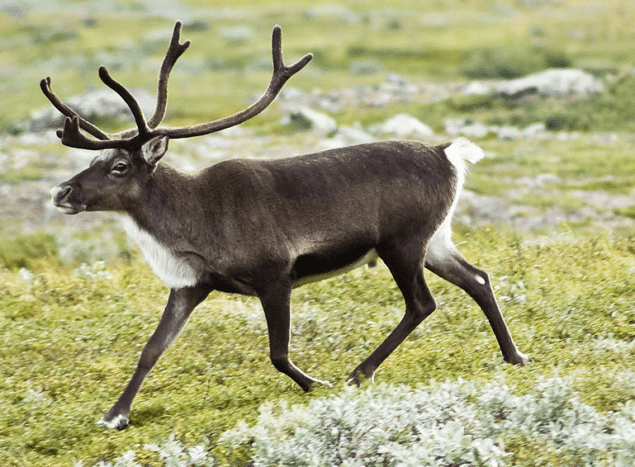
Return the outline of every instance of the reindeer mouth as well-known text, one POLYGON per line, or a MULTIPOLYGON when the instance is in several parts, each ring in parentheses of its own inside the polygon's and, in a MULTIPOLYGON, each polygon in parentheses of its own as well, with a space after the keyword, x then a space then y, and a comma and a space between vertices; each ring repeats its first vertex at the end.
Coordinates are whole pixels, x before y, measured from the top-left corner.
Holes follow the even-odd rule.
POLYGON ((51 190, 51 197, 54 205, 64 214, 72 215, 86 210, 86 204, 82 203, 75 203, 69 200, 69 198, 73 190, 71 186, 67 184, 59 184, 51 190))
POLYGON ((55 205, 59 211, 63 213, 68 215, 72 215, 77 214, 86 210, 86 207, 83 205, 79 206, 75 206, 68 204, 55 204, 55 205))

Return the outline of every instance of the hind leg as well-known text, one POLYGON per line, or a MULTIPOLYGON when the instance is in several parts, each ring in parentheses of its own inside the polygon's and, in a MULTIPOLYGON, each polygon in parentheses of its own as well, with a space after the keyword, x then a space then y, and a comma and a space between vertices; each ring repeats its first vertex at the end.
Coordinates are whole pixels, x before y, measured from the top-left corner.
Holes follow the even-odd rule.
MULTIPOLYGON (((378 253, 391 272, 405 300, 406 306, 405 314, 400 323, 372 354, 361 363, 352 373, 349 378, 349 382, 359 385, 361 376, 371 380, 375 371, 380 365, 406 338, 421 322, 435 310, 436 304, 424 280, 422 267, 423 259, 423 252, 413 255, 406 249, 400 249, 382 250, 378 248, 378 253)), ((413 251, 421 250, 420 246, 413 251)))
POLYGON ((518 350, 514 342, 500 310, 490 283, 487 273, 475 267, 469 263, 460 255, 451 241, 449 228, 445 229, 443 225, 435 234, 430 243, 425 261, 425 267, 439 276, 463 289, 474 299, 484 312, 494 332, 505 360, 510 363, 522 366, 528 362, 529 358, 518 350))

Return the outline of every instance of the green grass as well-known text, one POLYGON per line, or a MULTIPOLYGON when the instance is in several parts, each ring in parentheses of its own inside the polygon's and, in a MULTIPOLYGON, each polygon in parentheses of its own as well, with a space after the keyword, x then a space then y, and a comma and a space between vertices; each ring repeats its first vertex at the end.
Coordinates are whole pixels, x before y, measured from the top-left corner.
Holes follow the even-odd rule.
MULTIPOLYGON (((172 432, 188 446, 207 439, 213 450, 218 437, 241 420, 255 422, 260 405, 269 400, 305 405, 312 399, 341 391, 348 374, 396 325, 403 313, 402 298, 384 266, 362 270, 295 290, 291 357, 304 370, 335 385, 305 394, 269 364, 265 321, 257 300, 215 293, 199 307, 182 335, 150 375, 133 406, 130 428, 123 432, 104 431, 94 423, 114 403, 132 373, 141 350, 159 320, 168 292, 119 235, 101 231, 66 239, 66 244, 49 234, 19 235, 8 225, 0 249, 0 336, 0 466, 72 465, 75 459, 89 466, 135 449, 140 463, 157 460, 144 445, 165 440, 172 432), (104 259, 98 237, 115 247, 109 263, 93 275, 73 272, 80 262, 104 259), (34 273, 34 277, 18 272, 24 266, 34 273)), ((268 84, 271 26, 281 24, 287 63, 313 51, 316 59, 288 84, 304 91, 377 86, 393 71, 413 83, 499 79, 561 65, 577 66, 606 79, 607 93, 583 99, 509 100, 491 96, 459 97, 431 104, 415 102, 383 108, 347 109, 333 115, 340 125, 379 123, 400 112, 411 113, 442 134, 446 118, 472 118, 487 124, 524 126, 543 121, 551 130, 583 132, 578 138, 506 142, 487 138, 478 143, 491 155, 472 170, 466 187, 480 194, 509 197, 521 178, 555 173, 562 181, 522 196, 520 202, 544 209, 555 206, 575 211, 583 205, 569 190, 602 190, 615 194, 630 194, 634 185, 635 59, 635 8, 631 0, 546 2, 537 7, 486 0, 455 0, 443 2, 400 1, 387 10, 385 2, 339 1, 360 20, 349 24, 337 15, 318 12, 333 2, 299 0, 292 6, 279 1, 233 1, 237 17, 204 18, 207 28, 185 26, 182 36, 193 44, 172 72, 167 125, 181 125, 216 119, 241 109, 268 84), (230 45, 222 38, 223 27, 248 26, 256 36, 252 43, 230 45), (374 62, 384 71, 366 75, 352 74, 352 64, 374 62), (615 132, 619 138, 608 142, 590 133, 615 132)), ((415 386, 461 377, 482 384, 495 379, 529 392, 541 377, 570 376, 582 400, 605 412, 635 398, 632 382, 635 249, 632 237, 576 232, 566 226, 544 238, 508 232, 498 227, 474 231, 459 227, 456 240, 466 257, 490 272, 503 312, 519 347, 533 358, 532 364, 522 369, 503 364, 493 333, 481 311, 462 291, 427 274, 439 307, 382 366, 376 376, 377 381, 415 386)), ((38 89, 38 80, 49 75, 62 100, 100 86, 96 68, 105 62, 116 78, 127 85, 153 91, 173 19, 136 16, 137 2, 123 2, 131 11, 97 14, 89 25, 84 15, 67 9, 62 13, 33 12, 18 19, 0 12, 0 92, 0 132, 6 133, 33 111, 49 105, 38 89), (153 38, 152 33, 164 33, 165 40, 153 38)), ((276 105, 247 125, 257 133, 277 136, 297 148, 309 139, 280 124, 276 105)), ((21 169, 2 170, 0 181, 5 184, 41 179, 53 166, 31 161, 21 169)), ((19 158, 18 143, 9 143, 1 151, 19 158)), ((209 8, 207 0, 187 0, 184 4, 209 8)), ((635 218, 632 207, 615 212, 635 218)), ((531 465, 531 448, 522 451, 531 465)))
POLYGON ((601 138, 581 135, 573 140, 563 141, 552 139, 508 142, 491 139, 478 143, 490 156, 481 161, 474 167, 466 181, 466 188, 483 195, 509 197, 509 193, 524 187, 518 180, 525 178, 531 179, 546 174, 556 175, 560 180, 538 188, 526 188, 527 192, 523 201, 536 206, 563 205, 567 209, 578 208, 582 205, 566 192, 573 190, 601 190, 611 194, 631 194, 635 181, 635 165, 632 157, 635 141, 628 134, 614 142, 607 143, 601 138))
MULTIPOLYGON (((135 367, 139 352, 157 323, 168 292, 137 257, 108 267, 111 279, 83 279, 53 264, 40 263, 32 282, 6 270, 2 272, 0 329, 5 343, 0 350, 1 385, 0 390, 0 464, 5 465, 71 465, 72 459, 93 463, 114 458, 131 449, 144 456, 143 445, 163 441, 172 431, 187 445, 206 439, 213 441, 240 420, 254 422, 262 402, 283 400, 295 404, 340 391, 350 371, 381 342, 403 315, 402 298, 384 266, 360 270, 296 290, 293 297, 294 318, 291 354, 296 364, 314 376, 333 382, 334 389, 321 388, 306 394, 273 368, 268 360, 266 326, 257 300, 215 293, 198 308, 182 335, 149 376, 133 406, 130 428, 122 432, 106 431, 94 424, 117 398, 135 367)), ((635 248, 630 238, 577 238, 565 230, 547 243, 538 243, 498 230, 465 231, 457 238, 466 257, 489 272, 508 323, 519 347, 534 359, 530 366, 519 368, 503 363, 493 334, 481 310, 460 290, 427 274, 439 307, 379 369, 376 381, 415 386, 437 380, 464 378, 482 383, 502 379, 523 391, 532 389, 539 377, 571 376, 582 400, 606 412, 635 397, 635 388, 623 382, 635 355, 618 344, 632 341, 632 297, 635 290, 635 248)))
POLYGON ((0 182, 8 184, 18 184, 27 181, 33 181, 43 179, 51 169, 53 169, 57 166, 51 162, 33 161, 20 168, 6 170, 0 173, 0 182))
POLYGON ((0 247, 0 263, 6 268, 14 271, 24 267, 32 267, 40 260, 55 258, 57 255, 57 247, 55 237, 51 234, 40 232, 34 234, 22 235, 11 234, 3 230, 3 241, 0 247))

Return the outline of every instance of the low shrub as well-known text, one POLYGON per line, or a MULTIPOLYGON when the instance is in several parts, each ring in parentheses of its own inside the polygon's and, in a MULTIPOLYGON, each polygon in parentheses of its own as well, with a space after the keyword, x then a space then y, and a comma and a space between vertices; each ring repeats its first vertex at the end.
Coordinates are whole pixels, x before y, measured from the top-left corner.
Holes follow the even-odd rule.
POLYGON ((50 257, 54 257, 57 253, 57 244, 54 236, 43 232, 34 234, 13 236, 8 238, 6 236, 0 244, 0 264, 9 269, 14 270, 31 267, 36 261, 50 257))
MULTIPOLYGON (((205 443, 188 448, 172 436, 162 444, 146 445, 146 449, 156 454, 165 465, 184 466, 241 465, 249 462, 249 466, 360 466, 482 466, 533 465, 585 466, 598 465, 627 466, 635 459, 635 404, 628 402, 620 411, 603 414, 578 400, 570 380, 555 377, 539 381, 530 393, 521 395, 505 384, 488 383, 482 386, 461 380, 413 390, 405 386, 381 385, 362 390, 350 387, 337 395, 313 400, 308 406, 290 405, 285 402, 262 404, 257 422, 253 425, 242 422, 222 435, 213 451, 207 450, 205 443)), ((138 467, 134 452, 130 451, 110 463, 100 463, 100 467, 138 467)))
POLYGON ((561 68, 571 66, 571 61, 565 52, 559 50, 543 49, 532 50, 488 48, 482 48, 473 51, 462 68, 463 75, 473 79, 512 79, 548 68, 561 68))

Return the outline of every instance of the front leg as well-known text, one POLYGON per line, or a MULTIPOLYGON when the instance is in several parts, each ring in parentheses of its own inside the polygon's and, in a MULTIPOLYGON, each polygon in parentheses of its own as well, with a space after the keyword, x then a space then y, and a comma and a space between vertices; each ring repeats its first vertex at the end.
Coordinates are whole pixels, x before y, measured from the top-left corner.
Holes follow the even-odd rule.
POLYGON ((195 307, 206 298, 211 291, 211 287, 203 285, 171 290, 168 302, 158 326, 143 350, 135 372, 126 388, 116 403, 103 417, 98 423, 110 428, 124 429, 128 424, 128 417, 133 400, 145 378, 162 354, 179 334, 195 307))
POLYGON ((279 286, 268 287, 264 292, 258 294, 265 314, 268 328, 271 361, 275 368, 288 376, 296 382, 304 391, 308 391, 312 385, 316 384, 321 385, 330 386, 329 383, 314 379, 303 372, 294 365, 289 358, 290 324, 290 305, 291 287, 279 286))

